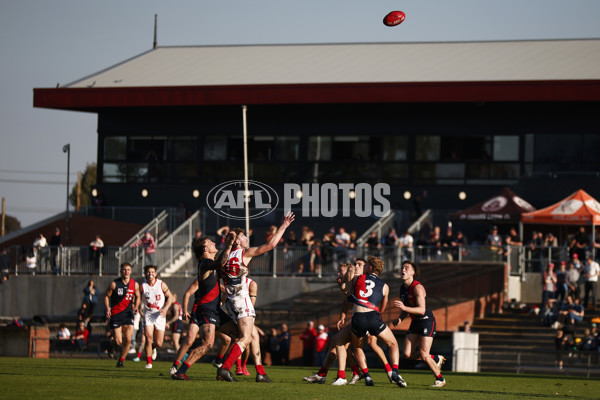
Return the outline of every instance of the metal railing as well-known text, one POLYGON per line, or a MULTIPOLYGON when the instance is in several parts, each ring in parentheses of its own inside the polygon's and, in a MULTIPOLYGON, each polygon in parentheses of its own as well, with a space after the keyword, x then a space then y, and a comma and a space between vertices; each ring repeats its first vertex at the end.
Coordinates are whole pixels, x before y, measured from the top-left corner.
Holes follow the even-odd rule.
POLYGON ((382 237, 382 233, 388 231, 393 224, 395 214, 393 211, 389 211, 389 212, 386 216, 382 217, 378 220, 357 239, 356 242, 357 247, 362 247, 366 242, 373 231, 377 232, 377 237, 380 238, 382 237))
POLYGON ((118 250, 115 254, 115 256, 118 260, 119 265, 124 262, 129 262, 134 266, 141 262, 143 266, 145 264, 144 255, 144 251, 143 246, 131 247, 137 242, 145 236, 145 232, 149 231, 154 238, 157 246, 163 238, 168 235, 168 214, 166 210, 164 210, 147 224, 122 246, 118 250))
POLYGON ((196 230, 200 228, 200 211, 197 211, 191 216, 181 225, 167 237, 156 247, 155 258, 155 263, 158 267, 157 273, 165 272, 169 275, 173 275, 182 267, 187 266, 183 269, 186 277, 190 272, 188 263, 193 257, 191 245, 196 230))

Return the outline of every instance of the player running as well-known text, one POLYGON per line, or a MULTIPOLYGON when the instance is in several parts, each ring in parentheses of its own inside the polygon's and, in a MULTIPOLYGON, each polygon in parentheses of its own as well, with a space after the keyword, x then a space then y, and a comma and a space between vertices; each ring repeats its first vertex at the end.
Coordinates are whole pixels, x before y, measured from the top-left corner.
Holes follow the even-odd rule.
POLYGON ((406 316, 410 316, 411 322, 405 342, 404 355, 406 359, 421 359, 427 364, 434 374, 436 379, 432 387, 442 387, 446 386, 446 382, 441 373, 441 366, 445 361, 445 357, 436 355, 431 355, 430 351, 436 331, 436 322, 433 314, 426 301, 426 291, 423 285, 414 279, 419 275, 419 270, 417 266, 409 260, 402 261, 401 277, 403 284, 400 289, 400 299, 393 302, 394 306, 401 309, 400 317, 391 322, 394 327, 399 325, 406 316))
MULTIPOLYGON (((293 212, 287 212, 281 225, 267 243, 257 247, 249 247, 249 241, 243 229, 237 228, 232 230, 237 234, 235 247, 230 253, 228 262, 223 269, 223 279, 225 284, 227 297, 226 304, 227 310, 238 325, 239 333, 239 338, 233 346, 228 357, 223 364, 217 371, 217 375, 228 381, 235 381, 230 369, 252 340, 252 336, 255 331, 254 326, 255 311, 247 288, 244 284, 243 278, 248 274, 248 266, 253 257, 263 254, 275 248, 281 239, 285 231, 294 220, 293 212)), ((257 382, 271 382, 266 374, 262 365, 257 367, 257 382)))
POLYGON ((141 310, 144 317, 144 332, 146 339, 146 349, 147 363, 145 368, 152 369, 152 361, 156 359, 157 355, 157 348, 162 347, 166 326, 166 315, 173 301, 173 296, 165 282, 157 278, 156 266, 152 265, 148 265, 144 267, 145 282, 141 285, 142 308, 141 310))
POLYGON ((132 266, 128 263, 122 263, 120 269, 120 278, 115 279, 107 288, 104 300, 106 310, 106 318, 109 319, 109 325, 113 335, 115 346, 119 346, 121 350, 119 359, 116 366, 123 367, 123 363, 128 353, 130 348, 134 330, 133 322, 134 318, 134 314, 138 312, 140 301, 140 288, 138 283, 131 278, 132 266))

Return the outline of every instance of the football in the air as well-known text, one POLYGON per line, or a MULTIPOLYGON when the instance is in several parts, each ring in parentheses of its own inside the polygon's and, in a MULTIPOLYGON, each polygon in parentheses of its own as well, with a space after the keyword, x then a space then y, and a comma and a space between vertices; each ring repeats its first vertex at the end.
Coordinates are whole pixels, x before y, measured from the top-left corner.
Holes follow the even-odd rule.
POLYGON ((392 11, 386 15, 383 20, 384 25, 391 27, 396 26, 402 23, 405 19, 405 13, 402 11, 392 11))

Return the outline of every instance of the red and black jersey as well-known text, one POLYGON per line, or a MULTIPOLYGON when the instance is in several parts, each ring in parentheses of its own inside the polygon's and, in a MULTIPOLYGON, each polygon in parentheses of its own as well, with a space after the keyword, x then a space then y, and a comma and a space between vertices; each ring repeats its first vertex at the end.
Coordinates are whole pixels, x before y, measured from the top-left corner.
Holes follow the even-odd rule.
MULTIPOLYGON (((423 285, 419 281, 413 280, 412 284, 408 287, 401 285, 400 290, 400 299, 403 303, 409 307, 417 307, 416 296, 414 292, 414 288, 418 285, 423 285)), ((425 304, 426 309, 425 314, 421 315, 410 314, 411 319, 422 318, 426 316, 431 317, 434 315, 426 303, 425 304)))
POLYGON ((131 279, 128 284, 125 284, 121 278, 119 278, 114 280, 115 284, 115 288, 112 293, 110 298, 111 308, 111 315, 115 316, 116 315, 122 312, 132 310, 133 306, 133 300, 135 293, 135 280, 131 279))
POLYGON ((198 264, 198 281, 199 287, 195 294, 195 299, 193 309, 195 312, 198 308, 207 309, 211 309, 215 310, 218 309, 220 302, 220 287, 216 269, 218 268, 218 264, 216 261, 206 258, 202 258, 198 264), (211 269, 211 273, 203 280, 202 276, 211 269))
POLYGON ((354 285, 354 293, 349 297, 349 301, 353 303, 379 312, 379 305, 382 301, 384 297, 383 291, 385 284, 376 274, 364 274, 359 276, 354 285))

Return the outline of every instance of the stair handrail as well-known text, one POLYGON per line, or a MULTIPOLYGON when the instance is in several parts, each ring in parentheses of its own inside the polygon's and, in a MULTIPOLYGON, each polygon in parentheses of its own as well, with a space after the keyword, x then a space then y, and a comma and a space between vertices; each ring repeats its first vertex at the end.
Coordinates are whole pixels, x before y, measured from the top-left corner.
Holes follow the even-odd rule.
POLYGON ((115 256, 119 261, 119 265, 125 262, 130 262, 133 266, 140 260, 142 259, 142 247, 130 247, 137 242, 144 236, 146 231, 149 231, 155 239, 157 245, 168 231, 166 224, 168 223, 168 212, 164 210, 142 228, 115 252, 115 256))
POLYGON ((158 268, 157 273, 164 271, 169 266, 173 263, 175 259, 191 248, 191 243, 194 237, 196 230, 200 228, 201 223, 200 216, 200 210, 198 210, 193 214, 183 223, 178 227, 156 247, 155 258, 155 262, 158 268))
POLYGON ((377 231, 379 240, 381 237, 381 233, 387 229, 392 225, 395 214, 396 213, 390 210, 386 215, 380 218, 359 237, 356 241, 357 247, 361 247, 365 244, 369 237, 372 231, 377 231))

